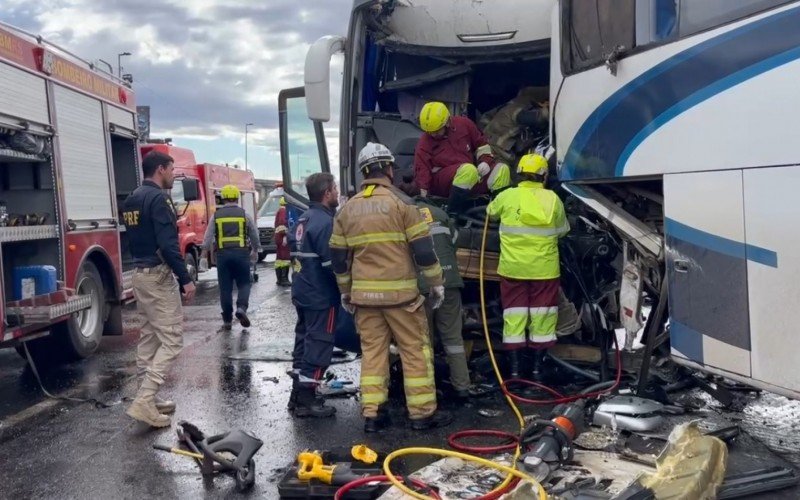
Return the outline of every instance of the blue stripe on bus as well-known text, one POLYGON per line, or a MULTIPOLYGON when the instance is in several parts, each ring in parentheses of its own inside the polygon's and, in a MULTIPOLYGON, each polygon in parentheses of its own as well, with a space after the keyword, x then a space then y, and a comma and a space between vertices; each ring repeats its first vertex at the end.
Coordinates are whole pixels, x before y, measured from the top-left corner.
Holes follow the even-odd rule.
POLYGON ((670 236, 724 255, 745 259, 771 267, 778 268, 778 258, 777 253, 771 250, 714 235, 686 225, 666 217, 665 222, 665 233, 670 236))

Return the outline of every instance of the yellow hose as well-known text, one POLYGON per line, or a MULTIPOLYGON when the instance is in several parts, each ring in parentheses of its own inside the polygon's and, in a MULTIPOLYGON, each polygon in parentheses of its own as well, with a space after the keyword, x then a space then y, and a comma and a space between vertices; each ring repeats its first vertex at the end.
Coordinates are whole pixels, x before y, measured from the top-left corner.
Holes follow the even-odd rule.
MULTIPOLYGON (((393 485, 408 495, 420 500, 433 500, 432 497, 421 494, 409 488, 396 478, 390 469, 390 462, 397 457, 414 454, 427 454, 448 457, 454 457, 467 461, 480 464, 508 474, 505 480, 488 494, 495 493, 504 488, 516 477, 529 482, 536 486, 539 500, 547 500, 547 495, 544 489, 538 481, 524 473, 514 468, 521 453, 521 449, 518 442, 512 462, 512 468, 480 457, 454 451, 435 448, 414 447, 396 450, 386 457, 383 464, 383 471, 393 485)), ((504 382, 497 363, 492 346, 486 313, 484 286, 484 259, 489 220, 487 214, 483 230, 479 264, 479 278, 481 310, 484 333, 493 368, 502 390, 504 382)), ((518 420, 521 434, 525 426, 523 415, 511 397, 505 393, 506 399, 518 420)))

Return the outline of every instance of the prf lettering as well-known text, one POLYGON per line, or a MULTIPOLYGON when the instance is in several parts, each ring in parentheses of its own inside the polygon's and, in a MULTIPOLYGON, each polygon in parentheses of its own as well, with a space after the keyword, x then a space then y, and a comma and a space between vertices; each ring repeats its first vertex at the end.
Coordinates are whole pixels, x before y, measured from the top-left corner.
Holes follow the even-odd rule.
POLYGON ((138 210, 134 211, 129 211, 123 212, 123 218, 127 226, 138 226, 139 222, 139 211, 138 210))

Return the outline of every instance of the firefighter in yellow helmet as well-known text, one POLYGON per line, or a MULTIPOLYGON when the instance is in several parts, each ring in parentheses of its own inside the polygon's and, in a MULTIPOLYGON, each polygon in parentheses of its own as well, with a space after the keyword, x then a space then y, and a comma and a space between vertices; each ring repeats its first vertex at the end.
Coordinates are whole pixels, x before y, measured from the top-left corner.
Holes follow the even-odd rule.
POLYGON ((520 181, 518 186, 501 192, 486 208, 489 218, 500 219, 500 233, 501 247, 498 273, 501 277, 501 298, 504 315, 503 343, 508 355, 512 378, 520 377, 520 350, 528 347, 534 350, 533 378, 541 378, 541 366, 545 350, 555 344, 560 284, 560 270, 558 240, 570 230, 563 205, 556 193, 544 187, 548 172, 548 161, 539 154, 527 154, 520 159, 517 171, 520 181))
POLYGON ((417 269, 424 276, 434 310, 445 300, 442 269, 437 258, 427 222, 423 219, 414 201, 392 185, 394 155, 382 144, 369 143, 359 152, 358 165, 364 176, 362 191, 351 198, 336 216, 330 243, 333 268, 341 294, 343 308, 354 313, 362 349, 361 383, 362 401, 362 414, 365 418, 365 432, 375 432, 388 425, 388 415, 385 410, 388 395, 390 343, 393 339, 399 349, 402 362, 407 407, 413 429, 422 430, 449 424, 453 417, 446 412, 438 411, 429 331, 424 302, 417 285, 417 269))
POLYGON ((482 194, 498 191, 510 185, 510 169, 507 165, 494 159, 491 147, 475 124, 469 118, 461 116, 451 116, 447 106, 441 102, 428 102, 422 109, 419 120, 421 128, 424 132, 416 146, 414 163, 415 179, 423 197, 429 195, 448 198, 448 213, 459 214, 465 209, 471 195, 482 194))
POLYGON ((237 286, 237 295, 235 315, 244 328, 251 326, 247 314, 251 284, 251 263, 255 261, 260 248, 260 244, 257 226, 252 219, 239 204, 240 192, 239 188, 233 185, 225 185, 219 194, 224 204, 216 210, 208 224, 203 243, 203 259, 213 250, 216 254, 216 261, 224 331, 231 331, 234 313, 233 304, 233 284, 237 286))

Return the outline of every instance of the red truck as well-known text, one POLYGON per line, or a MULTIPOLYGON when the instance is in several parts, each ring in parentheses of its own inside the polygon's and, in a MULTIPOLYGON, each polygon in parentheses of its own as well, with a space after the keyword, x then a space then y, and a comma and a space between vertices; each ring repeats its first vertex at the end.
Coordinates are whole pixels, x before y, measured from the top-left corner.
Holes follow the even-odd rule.
POLYGON ((141 183, 134 93, 124 82, 97 70, 92 64, 47 41, 0 22, 0 286, 0 347, 15 347, 22 352, 25 341, 34 355, 85 357, 94 352, 103 334, 122 334, 121 304, 132 298, 130 275, 124 255, 125 229, 119 222, 118 206, 141 183))
POLYGON ((242 193, 240 204, 255 221, 256 213, 257 193, 255 187, 255 179, 252 172, 226 166, 197 162, 191 150, 169 144, 147 144, 140 145, 142 157, 155 150, 173 157, 177 179, 195 179, 199 184, 199 198, 188 203, 184 196, 184 182, 175 182, 171 194, 178 218, 179 239, 181 250, 193 279, 197 281, 198 271, 197 265, 200 255, 201 245, 210 218, 221 203, 219 193, 223 186, 230 184, 236 185, 242 193))

